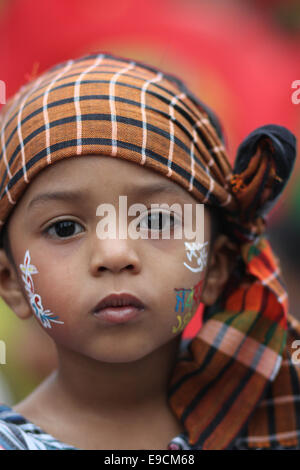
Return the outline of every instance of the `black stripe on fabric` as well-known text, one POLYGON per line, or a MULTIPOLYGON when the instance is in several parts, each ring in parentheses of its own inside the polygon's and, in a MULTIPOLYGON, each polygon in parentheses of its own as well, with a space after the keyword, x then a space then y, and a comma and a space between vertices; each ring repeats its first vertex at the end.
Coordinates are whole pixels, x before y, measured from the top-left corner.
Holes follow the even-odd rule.
MULTIPOLYGON (((111 121, 111 114, 106 114, 100 113, 98 114, 95 113, 91 114, 80 115, 82 120, 104 120, 111 121)), ((143 128, 143 122, 132 118, 128 118, 120 116, 116 116, 116 119, 120 122, 126 122, 129 124, 143 128)), ((165 137, 170 141, 170 134, 160 128, 149 123, 147 123, 147 129, 165 137)), ((72 122, 77 120, 76 115, 63 119, 53 121, 49 124, 50 128, 54 127, 59 124, 72 122)), ((189 157, 190 155, 190 150, 179 138, 174 135, 174 142, 186 152, 189 157)), ((39 133, 45 131, 45 126, 42 126, 31 133, 24 141, 24 144, 29 142, 33 136, 35 136, 39 133)), ((31 119, 37 115, 43 112, 43 108, 39 108, 25 118, 21 124, 23 126, 27 120, 31 119)), ((66 99, 51 104, 48 108, 74 102, 74 99, 66 99)), ((91 99, 93 100, 98 99, 103 99, 110 98, 106 95, 101 95, 97 96, 86 96, 82 97, 82 100, 91 99)), ((130 100, 120 98, 115 100, 118 101, 130 104, 136 105, 140 108, 139 104, 130 100)), ((13 136, 17 131, 15 127, 5 145, 8 146, 13 136)), ((19 145, 14 152, 13 155, 9 161, 10 166, 14 160, 14 154, 19 152, 19 145)), ((205 168, 201 161, 195 156, 193 157, 205 172, 205 168)), ((186 135, 191 138, 189 131, 185 130, 186 135)), ((147 109, 156 110, 155 109, 150 107, 147 109)), ((2 152, 0 155, 0 160, 2 157, 2 152)))
MULTIPOLYGON (((136 66, 151 72, 154 74, 162 73, 164 77, 166 77, 172 84, 177 86, 185 90, 185 87, 183 82, 175 76, 171 75, 172 74, 167 74, 160 70, 155 67, 145 63, 143 61, 130 59, 125 57, 98 52, 99 53, 90 54, 73 60, 74 64, 75 63, 85 62, 92 59, 96 59, 98 57, 103 56, 103 59, 111 59, 112 61, 124 63, 124 64, 134 62, 135 66, 136 66)), ((61 68, 66 65, 68 61, 63 62, 65 63, 58 64, 48 71, 49 72, 56 69, 61 68)), ((114 67, 120 67, 120 64, 119 64, 114 67)), ((113 64, 109 64, 109 66, 114 66, 113 64)))
POLYGON ((267 406, 267 410, 268 430, 270 438, 269 441, 272 447, 275 446, 276 448, 279 444, 275 436, 276 432, 275 408, 274 405, 272 393, 272 388, 270 383, 269 386, 266 396, 269 402, 267 406))
MULTIPOLYGON (((180 100, 177 100, 186 107, 191 114, 194 114, 193 118, 183 109, 176 104, 172 106, 192 125, 198 117, 193 112, 185 103, 180 100)), ((167 105, 170 106, 172 101, 156 92, 147 89, 146 94, 152 95, 160 101, 167 105)), ((142 88, 128 83, 122 82, 116 82, 116 85, 134 89, 142 92, 142 88)), ((111 80, 82 80, 79 84, 98 83, 105 83, 109 84, 111 80)), ((53 90, 69 86, 75 85, 75 81, 52 89, 53 90)), ((178 95, 169 92, 172 98, 178 95)), ((122 76, 126 76, 126 74, 122 74, 122 76)), ((157 85, 158 88, 162 88, 160 87, 157 85)), ((50 92, 51 94, 51 89, 50 92)))
MULTIPOLYGON (((204 442, 225 417, 228 412, 241 392, 245 387, 255 372, 252 368, 249 368, 241 381, 235 390, 231 395, 229 399, 223 404, 220 410, 214 418, 199 437, 196 444, 204 443, 204 442)), ((247 333, 248 334, 258 321, 260 317, 260 315, 264 310, 267 304, 268 300, 268 292, 270 291, 264 289, 262 298, 261 307, 257 316, 247 333)), ((214 381, 215 382, 220 378, 220 374, 214 381)), ((263 389, 262 396, 265 391, 265 389, 263 389)), ((242 423, 241 427, 243 427, 245 423, 242 423)), ((199 397, 202 398, 202 392, 199 397)), ((228 368, 226 365, 226 371, 228 368)), ((223 370, 221 374, 223 376, 223 370)))
MULTIPOLYGON (((190 134, 185 128, 177 119, 173 120, 174 124, 178 126, 192 141, 194 139, 190 134)), ((181 115, 185 114, 185 118, 189 121, 192 126, 195 122, 178 106, 174 104, 174 109, 176 109, 181 115)), ((39 108, 22 120, 21 125, 25 124, 28 118, 30 119, 38 114, 42 112, 42 108, 39 108)), ((9 137, 6 141, 6 146, 8 146, 14 134, 15 134, 18 129, 14 128, 9 137)), ((0 191, 2 191, 3 183, 7 173, 7 170, 5 170, 0 187, 0 191)), ((194 155, 195 161, 204 169, 203 165, 198 158, 194 155)), ((205 145, 208 145, 208 141, 206 139, 204 135, 202 139, 205 145)), ((9 124, 16 116, 16 113, 8 122, 5 127, 6 128, 9 124)), ((70 84, 66 84, 59 87, 53 88, 53 90, 67 86, 71 86, 70 84)), ((200 155, 201 152, 197 143, 194 144, 200 155)), ((37 97, 27 103, 28 106, 34 100, 38 99, 37 97)), ((52 107, 50 102, 47 106, 48 110, 52 107)), ((171 116, 165 114, 166 118, 169 120, 171 116)), ((10 166, 13 161, 11 158, 8 165, 10 166)), ((56 102, 62 104, 67 101, 63 100, 62 99, 62 103, 56 102)), ((0 160, 3 156, 3 153, 0 154, 0 160)), ((154 108, 150 107, 147 109, 156 109, 154 108)), ((131 84, 127 86, 133 87, 131 84)), ((70 102, 74 101, 75 102, 72 98, 70 102)), ((166 99, 165 101, 170 104, 166 99)), ((42 94, 38 97, 43 96, 42 94)), ((110 81, 105 81, 108 83, 110 81)), ((121 85, 125 84, 119 83, 121 85)), ((115 96, 114 100, 115 99, 117 101, 115 96)), ((26 105, 23 107, 26 108, 26 105)))
MULTIPOLYGON (((112 139, 90 138, 83 138, 81 141, 82 145, 100 145, 112 147, 112 139)), ((58 150, 77 146, 77 139, 73 139, 73 140, 61 142, 50 146, 50 153, 54 153, 58 150)), ((44 149, 28 161, 27 160, 25 167, 27 171, 37 162, 43 158, 45 158, 47 154, 47 149, 44 149)), ((168 165, 168 159, 146 148, 145 151, 146 156, 158 161, 167 167, 168 165)), ((142 148, 133 144, 121 141, 117 141, 117 145, 118 147, 133 151, 141 154, 142 148)), ((190 180, 190 174, 177 164, 172 161, 171 164, 171 169, 188 181, 190 180)), ((7 185, 8 189, 11 189, 18 180, 24 176, 23 167, 14 175, 7 185)), ((199 181, 194 178, 193 184, 196 189, 205 196, 207 193, 207 188, 202 185, 199 181)), ((217 205, 218 201, 214 195, 210 193, 209 197, 210 203, 217 205)), ((2 193, 1 198, 2 198, 4 193, 2 193)))
MULTIPOLYGON (((97 114, 81 115, 81 121, 102 121, 111 122, 111 114, 102 114, 97 114)), ((50 129, 60 125, 64 125, 68 123, 77 122, 77 117, 75 115, 53 121, 49 124, 50 129)), ((116 116, 117 122, 125 123, 126 124, 141 128, 143 127, 143 122, 130 118, 120 116, 116 116)), ((25 146, 35 137, 41 133, 45 132, 45 126, 41 126, 40 128, 36 128, 32 133, 25 138, 23 142, 25 146)), ((152 131, 166 138, 170 143, 170 135, 163 130, 157 127, 151 125, 147 123, 147 130, 152 131)), ((189 155, 189 150, 184 143, 179 140, 180 139, 174 137, 175 143, 181 148, 189 155)), ((11 166, 20 151, 20 143, 13 153, 9 161, 9 166, 11 166)), ((4 182, 7 174, 7 170, 5 170, 1 183, 0 187, 0 191, 2 191, 4 182)))
MULTIPOLYGON (((260 206, 259 202, 263 191, 265 189, 265 185, 267 181, 271 164, 270 160, 268 160, 266 169, 259 187, 256 191, 254 195, 254 197, 250 204, 247 208, 245 212, 245 217, 247 218, 251 218, 251 213, 253 212, 253 208, 255 211, 256 206, 260 206)), ((260 208, 260 212, 262 212, 261 207, 260 208)))
MULTIPOLYGON (((47 109, 51 109, 55 107, 60 106, 71 103, 75 103, 74 97, 70 98, 67 98, 53 102, 47 104, 47 109)), ((86 95, 79 97, 79 101, 103 99, 109 99, 109 95, 86 95)), ((39 114, 43 112, 42 106, 26 116, 21 122, 22 127, 26 122, 39 114)), ((140 103, 135 102, 135 101, 119 97, 115 97, 115 101, 122 102, 133 105, 138 105, 138 107, 141 107, 140 103)), ((5 144, 7 148, 15 133, 17 132, 16 126, 11 132, 10 136, 6 139, 5 144)), ((146 106, 146 109, 152 110, 160 112, 154 108, 146 106)), ((15 117, 16 113, 7 124, 8 126, 15 117)), ((2 151, 0 154, 0 160, 2 159, 3 153, 2 151)), ((52 123, 50 123, 50 127, 52 127, 52 123)), ((12 163, 10 159, 9 164, 12 163)), ((41 126, 39 129, 43 128, 41 126)), ((165 115, 165 113, 162 114, 165 115)))
POLYGON ((233 450, 237 449, 242 450, 247 450, 251 449, 249 446, 247 437, 249 434, 249 420, 247 420, 243 425, 237 437, 236 435, 229 444, 227 449, 233 450))
MULTIPOLYGON (((156 75, 160 73, 162 74, 164 79, 168 80, 171 84, 176 86, 180 91, 188 96, 190 100, 196 108, 202 107, 204 112, 208 115, 210 119, 216 120, 217 119, 213 112, 209 109, 207 105, 194 96, 191 92, 187 87, 185 83, 176 76, 158 69, 143 62, 142 61, 134 60, 135 66, 136 66, 151 72, 156 75)), ((129 64, 132 60, 131 59, 115 56, 108 54, 103 54, 104 58, 108 58, 117 61, 129 64)), ((96 54, 91 56, 87 56, 76 60, 74 62, 84 61, 92 59, 97 57, 102 54, 96 54)), ((167 93, 171 93, 170 90, 156 83, 154 85, 162 89, 167 93)), ((213 125, 222 140, 223 137, 220 129, 218 130, 214 123, 213 125)), ((196 116, 194 112, 186 103, 182 102, 182 104, 188 108, 190 112, 196 116)))
MULTIPOLYGON (((90 114, 88 115, 81 115, 82 121, 95 120, 101 120, 111 122, 111 114, 90 114)), ((116 116, 116 120, 123 123, 134 126, 142 128, 143 126, 143 121, 133 119, 120 116, 116 116)), ((170 134, 158 127, 151 125, 153 124, 146 123, 147 130, 154 132, 166 138, 170 143, 170 134)), ((51 122, 49 125, 50 128, 68 123, 77 121, 76 115, 51 122)), ((34 130, 30 135, 25 138, 23 142, 24 146, 37 135, 45 131, 45 125, 39 128, 34 130)), ((181 140, 174 136, 174 141, 178 146, 184 150, 190 159, 190 150, 181 140)), ((13 153, 8 163, 8 165, 10 168, 20 151, 20 143, 13 153)), ((7 175, 7 169, 6 167, 1 181, 0 188, 0 192, 2 191, 5 179, 7 175)), ((205 168, 203 164, 198 158, 194 156, 194 158, 198 165, 205 171, 205 168)))
MULTIPOLYGON (((288 358, 290 362, 289 365, 290 378, 291 382, 292 392, 293 397, 299 397, 300 399, 300 390, 299 377, 295 368, 294 364, 292 363, 290 355, 288 353, 288 358)), ((295 419, 296 423, 298 443, 298 447, 300 450, 300 402, 296 400, 294 400, 295 419)))
MULTIPOLYGON (((65 68, 70 61, 72 61, 72 70, 76 70, 84 68, 88 68, 92 64, 88 65, 84 65, 84 63, 90 60, 102 57, 104 62, 107 59, 117 62, 122 62, 117 64, 109 63, 99 63, 97 67, 103 67, 103 66, 115 68, 119 70, 122 64, 127 65, 133 62, 134 65, 151 72, 154 74, 162 73, 166 77, 168 76, 161 71, 141 62, 135 60, 122 57, 113 56, 108 54, 99 52, 99 53, 92 54, 87 56, 68 60, 58 64, 45 71, 45 74, 49 74, 59 70, 65 68), (79 64, 78 66, 74 66, 73 64, 79 64)), ((175 80, 171 80, 173 84, 175 80)))
MULTIPOLYGON (((52 87, 49 92, 49 96, 51 96, 51 93, 57 90, 64 88, 71 87, 75 86, 76 82, 69 82, 64 84, 52 87)), ((79 84, 98 83, 104 83, 109 84, 112 80, 82 80, 79 84)), ((23 109, 24 111, 31 104, 41 98, 45 93, 45 91, 32 99, 26 102, 23 109)), ((120 82, 116 82, 117 85, 123 86, 129 88, 135 89, 142 92, 142 88, 128 83, 120 82)), ((190 120, 193 121, 198 118, 194 112, 184 101, 178 100, 190 113, 194 115, 195 119, 190 120)), ((159 88, 166 92, 172 97, 178 96, 169 90, 154 83, 152 84, 155 85, 159 88)), ((64 80, 73 76, 78 76, 78 73, 74 74, 65 75, 56 81, 54 83, 58 83, 63 80, 64 80)), ((172 103, 168 99, 156 93, 153 95, 159 98, 163 98, 165 101, 163 102, 172 103)), ((180 107, 175 105, 174 107, 178 112, 182 111, 186 114, 188 113, 180 107)), ((6 124, 5 129, 15 117, 16 117, 17 113, 15 113, 6 124)), ((43 88, 50 84, 54 80, 52 79, 42 84, 43 88)), ((96 71, 92 73, 109 73, 106 71, 102 71, 96 72, 96 71)), ((154 93, 147 89, 146 92, 150 94, 154 93)), ((132 76, 124 73, 122 76, 127 76, 131 77, 132 76)), ((141 78, 139 77, 132 77, 135 78, 141 78)), ((35 91, 39 90, 38 87, 35 91)), ((144 80, 145 83, 148 80, 144 80)))
MULTIPOLYGON (((59 106, 70 103, 74 103, 74 98, 69 98, 53 102, 47 105, 47 109, 51 109, 53 107, 59 106)), ((79 102, 80 101, 100 99, 109 100, 109 95, 86 95, 79 98, 79 102)), ((28 115, 22 120, 21 125, 22 126, 29 120, 43 112, 43 108, 39 108, 28 115)), ((118 97, 115 97, 115 101, 119 102, 123 102, 141 108, 141 104, 132 100, 127 99, 118 97)), ((190 133, 179 121, 175 120, 174 124, 181 129, 190 140, 194 140, 190 133)), ((145 106, 146 109, 156 112, 163 116, 169 120, 171 116, 159 110, 149 106, 145 106)), ((12 138, 17 131, 17 127, 11 131, 10 136, 6 140, 5 144, 7 148, 12 138)), ((19 145, 8 162, 9 167, 13 163, 15 156, 15 152, 19 152, 19 145)), ((205 170, 203 163, 200 161, 196 155, 194 155, 195 162, 199 165, 205 170)), ((6 177, 7 170, 5 170, 0 187, 0 193, 3 187, 3 183, 6 177)), ((27 143, 32 135, 38 135, 34 132, 23 141, 27 143)), ((196 142, 195 145, 200 155, 201 152, 196 142)), ((186 151, 189 155, 190 152, 189 149, 185 146, 186 151)), ((3 151, 0 154, 0 161, 3 156, 3 151)), ((38 130, 45 130, 41 126, 38 130)), ((49 127, 54 127, 51 122, 49 127)), ((174 135, 175 140, 179 139, 174 135)), ((71 122, 70 120, 65 122, 71 122)))

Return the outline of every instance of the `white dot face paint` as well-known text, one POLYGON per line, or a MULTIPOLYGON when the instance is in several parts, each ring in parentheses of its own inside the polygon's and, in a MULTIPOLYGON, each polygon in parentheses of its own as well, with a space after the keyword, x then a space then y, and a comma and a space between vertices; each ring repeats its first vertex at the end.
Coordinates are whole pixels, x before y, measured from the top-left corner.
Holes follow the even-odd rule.
POLYGON ((191 243, 185 242, 186 255, 189 261, 189 264, 185 262, 183 264, 191 271, 197 273, 202 272, 205 268, 207 264, 208 254, 208 248, 209 242, 201 243, 191 243))
POLYGON ((34 290, 34 286, 32 278, 32 274, 37 274, 38 272, 37 268, 29 262, 31 261, 29 250, 27 250, 25 254, 24 260, 24 264, 20 264, 19 266, 22 272, 22 278, 24 282, 26 291, 27 291, 31 306, 33 312, 45 328, 52 328, 51 322, 56 323, 63 324, 64 322, 58 320, 59 316, 53 316, 53 313, 49 310, 44 310, 42 303, 41 297, 34 290))

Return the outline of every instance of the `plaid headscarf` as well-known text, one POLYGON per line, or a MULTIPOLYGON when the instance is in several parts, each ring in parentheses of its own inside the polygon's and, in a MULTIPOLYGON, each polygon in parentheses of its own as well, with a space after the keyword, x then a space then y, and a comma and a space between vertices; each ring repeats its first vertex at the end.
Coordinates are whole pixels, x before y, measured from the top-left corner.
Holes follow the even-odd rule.
POLYGON ((226 221, 225 228, 237 250, 237 265, 214 307, 205 308, 203 326, 192 340, 185 356, 178 359, 168 392, 170 406, 189 434, 189 443, 196 448, 211 449, 228 449, 243 430, 247 447, 271 446, 276 442, 285 445, 300 445, 299 372, 291 361, 287 342, 299 337, 296 321, 288 315, 288 297, 281 275, 279 261, 274 255, 265 234, 267 213, 274 204, 288 181, 295 159, 295 138, 286 128, 274 125, 261 127, 249 135, 239 148, 234 168, 229 163, 218 121, 210 109, 201 102, 176 78, 144 64, 106 54, 98 54, 67 61, 52 68, 25 85, 1 111, 0 182, 0 221, 3 225, 27 186, 42 169, 62 159, 82 155, 110 155, 143 165, 173 180, 192 194, 199 202, 220 208, 226 221))

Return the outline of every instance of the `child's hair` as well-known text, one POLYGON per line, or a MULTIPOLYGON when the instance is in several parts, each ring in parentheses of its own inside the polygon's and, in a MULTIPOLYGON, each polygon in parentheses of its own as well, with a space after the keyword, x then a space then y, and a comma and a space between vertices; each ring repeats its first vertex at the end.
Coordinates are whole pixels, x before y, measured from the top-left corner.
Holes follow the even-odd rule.
POLYGON ((5 224, 1 232, 0 248, 4 250, 7 256, 11 263, 14 263, 13 257, 8 234, 8 227, 9 219, 8 219, 5 224))

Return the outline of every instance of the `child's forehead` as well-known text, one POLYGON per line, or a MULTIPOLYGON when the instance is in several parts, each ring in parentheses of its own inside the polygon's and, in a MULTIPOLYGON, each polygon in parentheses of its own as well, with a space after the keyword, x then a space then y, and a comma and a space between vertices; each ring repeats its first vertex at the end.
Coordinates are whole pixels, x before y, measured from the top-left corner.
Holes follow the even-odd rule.
POLYGON ((62 160, 44 169, 35 177, 24 196, 26 205, 34 205, 36 201, 55 200, 61 199, 78 201, 82 198, 91 199, 95 197, 100 197, 116 195, 123 195, 141 200, 153 197, 164 199, 168 198, 189 203, 196 202, 196 199, 177 183, 167 178, 154 170, 139 166, 135 163, 118 158, 114 158, 108 155, 83 155, 77 158, 62 160))

